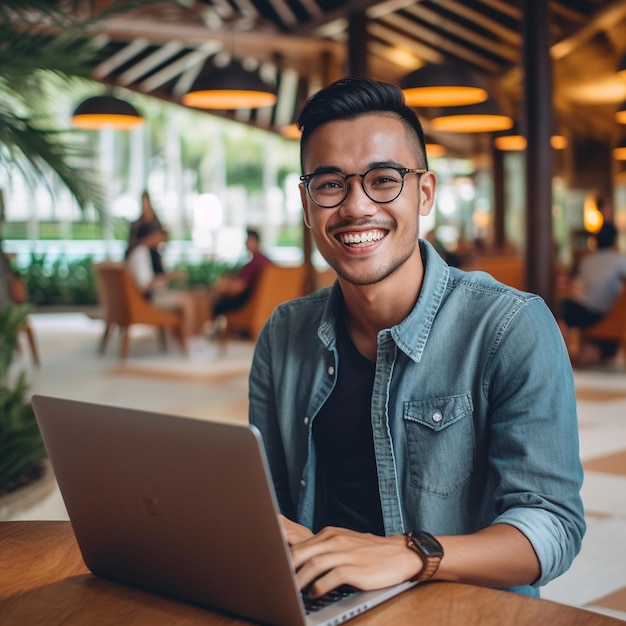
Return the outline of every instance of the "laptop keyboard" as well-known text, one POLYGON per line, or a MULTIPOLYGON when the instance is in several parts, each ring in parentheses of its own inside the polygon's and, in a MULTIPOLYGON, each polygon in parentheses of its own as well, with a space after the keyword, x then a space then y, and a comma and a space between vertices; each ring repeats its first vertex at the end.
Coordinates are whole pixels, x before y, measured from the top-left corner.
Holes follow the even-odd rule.
POLYGON ((308 597, 307 590, 302 590, 302 596, 306 614, 311 614, 348 597, 359 591, 351 586, 344 585, 333 590, 324 595, 317 598, 312 598, 308 597))

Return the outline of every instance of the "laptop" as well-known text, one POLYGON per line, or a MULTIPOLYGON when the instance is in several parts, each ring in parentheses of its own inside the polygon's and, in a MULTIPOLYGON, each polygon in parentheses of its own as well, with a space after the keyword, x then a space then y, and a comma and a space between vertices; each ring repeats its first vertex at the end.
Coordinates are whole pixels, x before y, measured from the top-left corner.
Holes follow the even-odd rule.
POLYGON ((85 564, 96 575, 213 609, 275 626, 319 626, 340 624, 416 584, 409 582, 374 592, 356 592, 316 611, 306 610, 296 581, 288 547, 277 516, 277 507, 260 434, 253 426, 220 423, 39 395, 31 399, 44 441, 85 564))

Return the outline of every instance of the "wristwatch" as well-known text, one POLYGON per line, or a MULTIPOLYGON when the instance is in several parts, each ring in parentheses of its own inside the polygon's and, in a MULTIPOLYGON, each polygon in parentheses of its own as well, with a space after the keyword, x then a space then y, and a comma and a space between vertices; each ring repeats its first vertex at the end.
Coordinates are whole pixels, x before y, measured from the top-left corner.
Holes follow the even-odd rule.
POLYGON ((410 531, 404 534, 407 540, 407 547, 417 553, 423 562, 423 567, 415 577, 411 578, 411 582, 423 582, 429 580, 436 572, 444 555, 443 547, 435 537, 424 531, 410 531))

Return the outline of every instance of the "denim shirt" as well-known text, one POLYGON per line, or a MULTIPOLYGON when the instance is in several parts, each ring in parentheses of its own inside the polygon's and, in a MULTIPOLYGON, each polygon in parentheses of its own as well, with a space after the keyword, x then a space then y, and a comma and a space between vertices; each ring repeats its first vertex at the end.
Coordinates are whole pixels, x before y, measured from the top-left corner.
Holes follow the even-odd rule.
MULTIPOLYGON (((585 527, 580 491, 583 475, 579 454, 578 430, 573 376, 567 352, 555 319, 540 297, 509 288, 482 272, 466 272, 448 267, 429 243, 419 241, 426 270, 419 297, 411 313, 399 325, 378 332, 376 372, 370 405, 379 490, 386 536, 420 529, 436 535, 469 534, 496 523, 510 524, 522 532, 532 544, 541 565, 541 574, 533 587, 518 587, 513 590, 538 596, 537 588, 566 571, 579 551, 585 527)), ((336 315, 343 302, 339 283, 278 307, 261 332, 255 350, 249 383, 249 419, 261 431, 281 513, 311 529, 314 517, 316 461, 312 427, 315 417, 334 388, 339 365, 335 342, 336 315)))

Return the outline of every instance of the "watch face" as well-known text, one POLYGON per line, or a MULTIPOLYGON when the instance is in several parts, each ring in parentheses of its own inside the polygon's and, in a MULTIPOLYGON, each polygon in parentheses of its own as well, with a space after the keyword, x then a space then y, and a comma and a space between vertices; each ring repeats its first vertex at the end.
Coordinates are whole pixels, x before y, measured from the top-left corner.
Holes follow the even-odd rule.
POLYGON ((443 549, 441 545, 433 536, 425 532, 421 531, 413 533, 413 537, 417 540, 425 556, 430 557, 443 557, 443 549))

